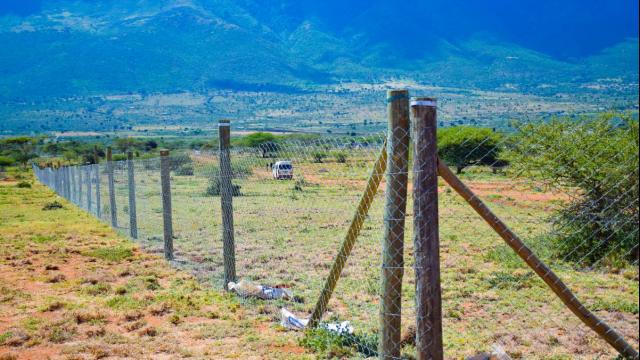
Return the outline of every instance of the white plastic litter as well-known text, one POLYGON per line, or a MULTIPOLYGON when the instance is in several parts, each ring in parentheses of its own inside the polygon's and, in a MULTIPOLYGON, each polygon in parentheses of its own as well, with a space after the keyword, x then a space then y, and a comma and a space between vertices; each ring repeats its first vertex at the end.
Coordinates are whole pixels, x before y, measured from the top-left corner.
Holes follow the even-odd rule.
POLYGON ((321 324, 320 326, 332 332, 334 332, 340 335, 347 335, 353 334, 354 329, 353 326, 351 326, 349 321, 343 321, 345 322, 337 323, 331 323, 321 324))
POLYGON ((290 312, 283 307, 281 310, 281 324, 284 328, 297 331, 305 328, 309 321, 308 319, 300 319, 290 312))
MULTIPOLYGON (((295 316, 295 315, 284 308, 281 308, 281 324, 284 328, 297 331, 302 330, 306 327, 309 321, 308 319, 301 319, 295 316)), ((349 321, 345 321, 340 323, 324 323, 320 324, 320 327, 336 333, 340 335, 348 335, 353 334, 354 330, 353 326, 351 326, 349 321)))
POLYGON ((228 287, 229 291, 232 291, 242 297, 254 297, 265 300, 269 300, 282 299, 289 300, 293 299, 293 295, 288 289, 276 288, 255 284, 243 279, 239 283, 231 282, 228 283, 228 287))

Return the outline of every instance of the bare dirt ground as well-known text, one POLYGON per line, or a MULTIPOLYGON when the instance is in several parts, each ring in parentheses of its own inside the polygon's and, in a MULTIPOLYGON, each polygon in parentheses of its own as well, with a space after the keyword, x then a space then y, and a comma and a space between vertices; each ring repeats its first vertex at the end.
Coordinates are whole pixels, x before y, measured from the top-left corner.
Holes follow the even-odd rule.
POLYGON ((153 359, 193 358, 198 359, 233 359, 300 358, 311 357, 298 345, 297 334, 284 333, 275 320, 276 309, 270 312, 261 307, 250 309, 243 306, 232 296, 208 288, 197 282, 188 274, 174 269, 162 258, 144 253, 128 241, 118 236, 106 226, 56 197, 42 186, 34 184, 32 189, 18 189, 13 181, 5 181, 0 184, 0 359, 153 359), (63 209, 44 211, 43 206, 56 200, 62 203, 63 209))

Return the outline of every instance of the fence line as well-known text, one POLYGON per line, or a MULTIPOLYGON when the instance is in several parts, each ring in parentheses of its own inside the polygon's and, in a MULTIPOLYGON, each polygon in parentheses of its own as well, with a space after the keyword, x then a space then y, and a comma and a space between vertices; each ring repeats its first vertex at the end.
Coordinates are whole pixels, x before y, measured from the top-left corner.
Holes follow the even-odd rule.
MULTIPOLYGON (((284 296, 292 301, 281 303, 299 314, 311 314, 307 327, 322 327, 328 321, 349 318, 360 332, 376 335, 375 343, 359 336, 352 339, 360 353, 385 359, 400 359, 410 355, 422 359, 444 359, 443 340, 448 336, 443 307, 449 306, 442 293, 448 291, 446 279, 441 287, 441 244, 442 233, 457 223, 460 237, 471 237, 478 233, 477 227, 465 232, 463 228, 476 223, 473 215, 463 208, 441 205, 450 198, 439 195, 438 174, 492 225, 500 224, 498 232, 525 262, 549 285, 571 311, 626 357, 637 358, 638 354, 621 335, 585 308, 553 272, 518 237, 500 219, 515 219, 541 233, 551 222, 538 214, 526 215, 507 201, 483 204, 470 187, 503 186, 505 194, 528 182, 509 182, 480 172, 468 187, 437 158, 438 148, 436 99, 416 97, 410 104, 408 91, 390 91, 387 97, 389 132, 358 138, 333 137, 291 140, 282 143, 267 141, 251 148, 231 146, 231 124, 227 119, 219 122, 219 151, 211 152, 172 153, 162 149, 159 158, 135 159, 130 151, 125 161, 115 161, 109 147, 105 163, 76 166, 33 168, 38 179, 61 195, 140 243, 147 251, 161 253, 176 267, 188 269, 200 278, 228 289, 230 283, 237 284, 239 279, 255 281, 296 292, 296 297, 284 296), (405 220, 412 217, 412 228, 405 229, 405 220), (413 236, 413 243, 404 243, 405 234, 413 236), (110 197, 108 204, 102 204, 102 195, 110 197)), ((637 182, 621 193, 613 187, 604 189, 593 201, 609 199, 601 211, 608 214, 611 209, 620 209, 603 225, 614 229, 600 238, 595 232, 581 238, 581 246, 599 240, 583 257, 590 257, 604 245, 614 241, 597 262, 631 242, 637 252, 637 231, 620 235, 637 216, 637 201, 627 201, 627 195, 637 194, 637 182)), ((477 157, 470 166, 487 166, 495 169, 500 160, 494 153, 503 148, 540 151, 530 139, 506 140, 495 143, 488 136, 474 144, 465 139, 459 146, 469 145, 460 158, 463 163, 477 157)), ((594 195, 567 187, 558 197, 580 199, 594 195)), ((575 218, 560 225, 573 227, 582 220, 575 218)), ((594 144, 595 155, 609 151, 594 144)), ((548 161, 562 163, 562 153, 548 161)), ((572 251, 558 261, 563 262, 574 256, 572 251)), ((253 293, 236 290, 242 296, 257 296, 253 293)), ((583 182, 599 176, 593 171, 583 182)), ((563 326, 552 317, 543 320, 563 326)), ((525 277, 519 277, 513 285, 521 285, 525 277)), ((633 181, 633 173, 620 181, 633 181)), ((600 180, 607 183, 609 174, 600 180)))

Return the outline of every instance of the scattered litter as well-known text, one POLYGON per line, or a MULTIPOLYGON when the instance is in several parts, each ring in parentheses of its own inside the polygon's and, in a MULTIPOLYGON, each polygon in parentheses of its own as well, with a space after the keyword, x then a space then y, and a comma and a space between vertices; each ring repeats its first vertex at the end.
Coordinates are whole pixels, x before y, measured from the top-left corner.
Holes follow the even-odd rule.
POLYGON ((246 280, 242 280, 238 283, 232 282, 227 283, 229 291, 232 291, 242 297, 255 297, 264 300, 274 300, 276 299, 293 300, 293 294, 289 290, 281 288, 277 288, 261 285, 257 285, 246 280))
POLYGON ((334 332, 340 335, 349 335, 353 334, 354 329, 352 325, 351 326, 349 321, 343 321, 345 322, 337 323, 326 323, 320 324, 320 327, 324 328, 331 332, 334 332))
POLYGON ((494 344, 490 353, 482 353, 471 357, 467 357, 466 360, 511 360, 511 359, 502 348, 498 345, 494 344))
POLYGON ((284 328, 292 330, 296 330, 296 331, 304 329, 308 323, 309 319, 298 319, 295 315, 288 311, 284 307, 281 310, 281 324, 284 328))
MULTIPOLYGON (((307 325, 309 321, 308 319, 301 319, 295 316, 295 315, 284 308, 281 308, 281 325, 286 329, 299 331, 304 329, 307 325)), ((349 321, 345 321, 340 323, 321 323, 319 326, 331 332, 337 333, 339 335, 349 335, 353 334, 354 330, 349 321)))

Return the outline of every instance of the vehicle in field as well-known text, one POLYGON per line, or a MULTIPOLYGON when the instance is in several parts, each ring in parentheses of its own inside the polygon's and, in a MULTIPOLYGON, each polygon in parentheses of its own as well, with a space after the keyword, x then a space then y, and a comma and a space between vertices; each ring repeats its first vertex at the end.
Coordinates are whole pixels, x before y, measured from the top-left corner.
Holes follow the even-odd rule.
POLYGON ((278 161, 273 165, 272 170, 273 178, 277 180, 284 179, 293 179, 293 166, 291 161, 278 161))

